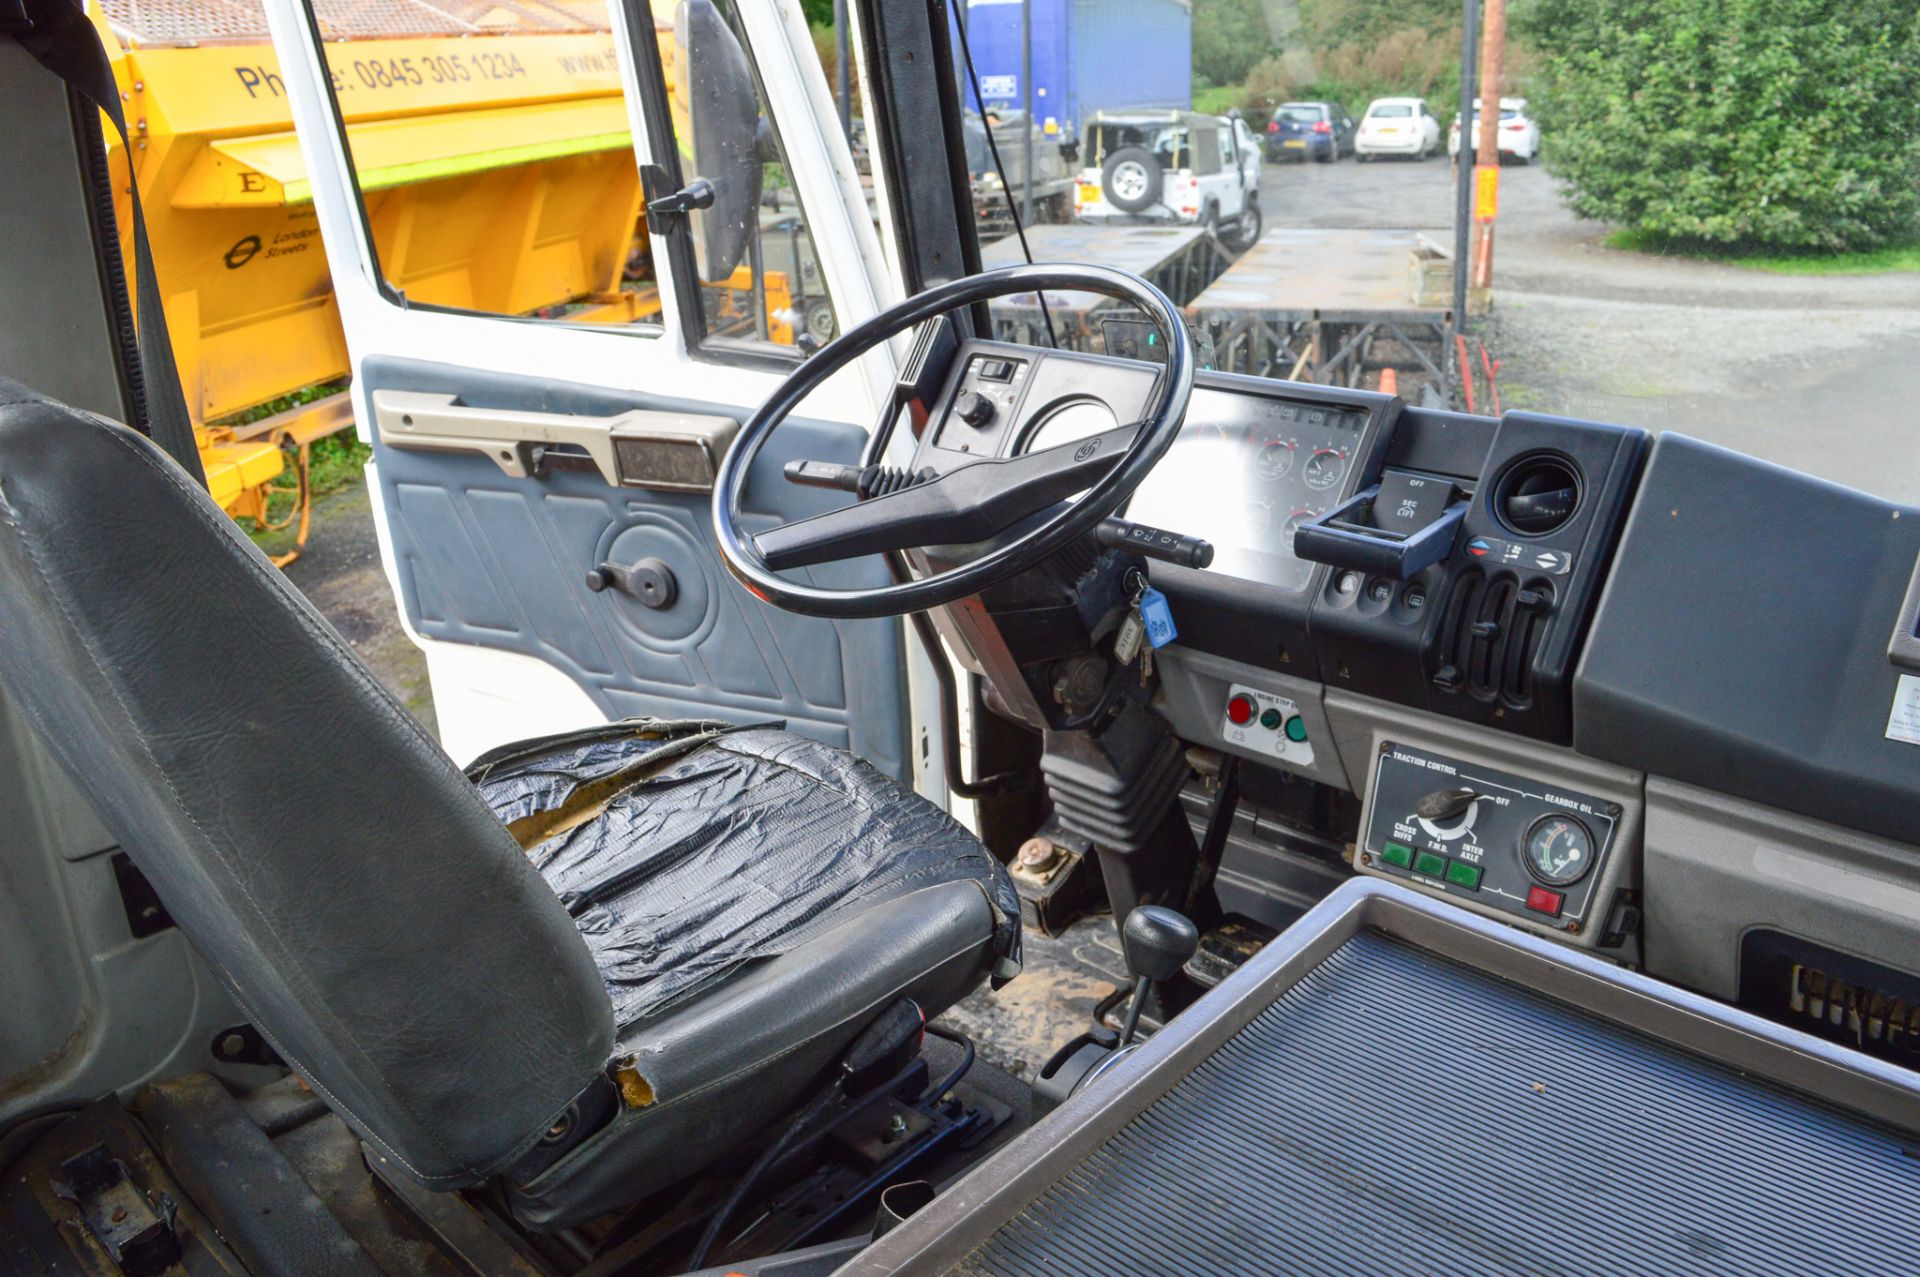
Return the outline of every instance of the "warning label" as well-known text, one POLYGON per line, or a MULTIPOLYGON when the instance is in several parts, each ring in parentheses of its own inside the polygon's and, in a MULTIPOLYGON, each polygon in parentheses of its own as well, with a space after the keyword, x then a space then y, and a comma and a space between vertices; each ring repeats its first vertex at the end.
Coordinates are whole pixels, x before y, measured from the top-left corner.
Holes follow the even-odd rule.
POLYGON ((1920 745, 1920 675, 1902 674, 1898 680, 1885 736, 1889 739, 1920 745))

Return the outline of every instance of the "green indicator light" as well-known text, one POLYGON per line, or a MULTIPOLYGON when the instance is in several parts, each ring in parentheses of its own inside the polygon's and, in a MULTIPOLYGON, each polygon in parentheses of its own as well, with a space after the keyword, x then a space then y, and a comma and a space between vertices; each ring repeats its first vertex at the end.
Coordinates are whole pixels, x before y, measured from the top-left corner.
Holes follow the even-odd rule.
POLYGON ((1282 719, 1281 713, 1277 708, 1269 707, 1261 715, 1260 722, 1263 727, 1269 730, 1279 729, 1282 719))
POLYGON ((1471 890, 1478 890, 1482 876, 1482 869, 1478 866, 1459 861, 1452 861, 1446 868, 1445 878, 1447 882, 1471 890))
POLYGON ((1416 873, 1436 878, 1443 877, 1447 863, 1445 857, 1429 852, 1419 852, 1415 858, 1413 868, 1416 873))
POLYGON ((1296 716, 1287 721, 1285 728, 1285 734, 1288 739, 1296 743, 1305 741, 1307 737, 1307 727, 1303 718, 1296 716))
POLYGON ((1413 856, 1413 850, 1408 846, 1394 842, 1386 842, 1380 857, 1384 862, 1402 868, 1408 868, 1411 864, 1413 856))

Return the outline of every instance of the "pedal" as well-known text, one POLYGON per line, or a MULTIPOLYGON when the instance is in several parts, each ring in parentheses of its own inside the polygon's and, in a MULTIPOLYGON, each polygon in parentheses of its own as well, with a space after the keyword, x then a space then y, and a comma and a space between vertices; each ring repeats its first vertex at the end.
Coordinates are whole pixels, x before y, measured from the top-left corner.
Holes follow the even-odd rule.
POLYGON ((1195 954, 1183 967, 1183 973, 1198 984, 1210 989, 1229 976, 1277 935, 1275 929, 1236 914, 1204 935, 1195 954))

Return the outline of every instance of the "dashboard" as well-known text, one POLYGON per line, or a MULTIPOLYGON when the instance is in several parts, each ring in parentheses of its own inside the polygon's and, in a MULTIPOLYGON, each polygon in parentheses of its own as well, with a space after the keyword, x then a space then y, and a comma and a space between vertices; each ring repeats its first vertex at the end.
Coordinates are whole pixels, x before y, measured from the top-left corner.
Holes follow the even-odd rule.
MULTIPOLYGON (((1920 1006, 1920 909, 1920 661, 1920 512, 1674 434, 1511 410, 1498 419, 1415 406, 1372 392, 1202 372, 1178 440, 1120 513, 1127 520, 1210 542, 1216 553, 1204 570, 1153 560, 1143 570, 1168 601, 1179 639, 1156 653, 1153 707, 1181 740, 1352 794, 1360 805, 1351 866, 1781 1017, 1834 1009, 1805 995, 1810 971, 1901 1006, 1920 1006)), ((1159 371, 1144 363, 979 341, 962 346, 931 405, 916 464, 942 467, 1054 445, 1136 419, 1159 371)), ((1872 1016, 1848 1012, 1813 1028, 1865 1044, 1872 1016)), ((1901 1040, 1920 1045, 1920 1016, 1901 1040)))

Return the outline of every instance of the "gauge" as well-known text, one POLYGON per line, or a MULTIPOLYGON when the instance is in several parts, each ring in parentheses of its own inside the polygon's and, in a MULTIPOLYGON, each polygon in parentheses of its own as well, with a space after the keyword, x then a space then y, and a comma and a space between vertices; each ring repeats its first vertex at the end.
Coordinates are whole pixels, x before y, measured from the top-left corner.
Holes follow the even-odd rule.
POLYGON ((1303 469, 1303 478, 1308 487, 1317 490, 1324 490, 1337 484, 1344 473, 1345 456, 1342 451, 1331 449, 1318 449, 1307 461, 1303 469))
POLYGON ((1595 857, 1592 836, 1584 824, 1570 816, 1551 814, 1539 818, 1528 829, 1521 849, 1530 873, 1546 884, 1563 887, 1578 882, 1591 870, 1595 857))
POLYGON ((1292 470, 1296 446, 1292 441, 1274 440, 1262 446, 1256 460, 1256 470, 1261 480, 1276 481, 1286 476, 1292 470))
POLYGON ((1302 524, 1318 516, 1322 512, 1309 508, 1302 508, 1292 512, 1282 526, 1282 545, 1291 548, 1294 533, 1302 524))
POLYGON ((1114 429, 1119 424, 1106 404, 1092 399, 1076 399, 1068 402, 1051 411, 1029 434, 1022 449, 1024 453, 1036 452, 1074 442, 1114 429))
POLYGON ((1272 506, 1263 502, 1253 502, 1246 508, 1245 519, 1249 531, 1264 532, 1272 526, 1275 516, 1272 506))

